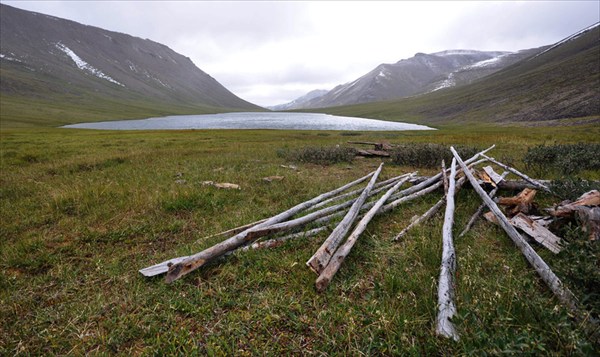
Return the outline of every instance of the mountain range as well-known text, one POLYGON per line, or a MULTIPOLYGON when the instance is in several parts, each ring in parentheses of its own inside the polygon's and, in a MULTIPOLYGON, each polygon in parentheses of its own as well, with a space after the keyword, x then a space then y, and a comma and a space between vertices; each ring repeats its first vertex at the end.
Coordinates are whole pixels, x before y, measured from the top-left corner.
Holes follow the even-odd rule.
MULTIPOLYGON (((137 118, 169 115, 266 110, 236 96, 184 56, 159 43, 42 14, 21 10, 0 3, 0 126, 21 126, 63 124, 85 121, 137 118)), ((392 64, 382 64, 355 80, 328 90, 315 90, 291 102, 270 108, 274 110, 301 110, 381 119, 418 122, 431 124, 461 121, 536 121, 580 117, 598 117, 600 113, 600 29, 596 24, 552 45, 515 52, 497 51, 450 50, 428 54, 420 53, 392 64)))

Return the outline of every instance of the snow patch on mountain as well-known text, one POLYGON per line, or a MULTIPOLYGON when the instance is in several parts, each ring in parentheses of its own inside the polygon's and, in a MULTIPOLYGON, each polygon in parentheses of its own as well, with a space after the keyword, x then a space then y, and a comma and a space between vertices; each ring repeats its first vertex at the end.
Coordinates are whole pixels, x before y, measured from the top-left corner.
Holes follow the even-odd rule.
POLYGON ((125 87, 123 84, 115 80, 98 69, 92 66, 83 60, 69 48, 63 44, 59 42, 59 43, 55 44, 56 48, 57 48, 69 56, 80 70, 86 71, 99 78, 103 79, 120 86, 125 87))
POLYGON ((551 46, 545 50, 532 57, 530 60, 532 60, 537 57, 540 56, 545 53, 556 48, 565 43, 575 39, 581 36, 591 30, 599 26, 600 26, 600 22, 598 22, 582 30, 577 32, 558 42, 551 46))
MULTIPOLYGON (((22 62, 22 61, 14 57, 6 56, 8 55, 2 54, 0 52, 0 59, 2 59, 10 61, 18 62, 22 62)), ((14 53, 11 53, 12 56, 15 56, 14 53)))

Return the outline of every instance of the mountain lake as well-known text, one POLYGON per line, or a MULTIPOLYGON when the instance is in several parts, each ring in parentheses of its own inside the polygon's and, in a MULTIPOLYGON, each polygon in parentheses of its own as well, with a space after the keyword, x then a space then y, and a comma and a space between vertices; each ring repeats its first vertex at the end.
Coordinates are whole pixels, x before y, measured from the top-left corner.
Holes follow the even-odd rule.
POLYGON ((92 129, 105 130, 175 130, 198 129, 268 129, 291 130, 333 130, 356 131, 395 131, 418 130, 437 130, 426 126, 397 122, 393 122, 353 117, 336 116, 317 113, 292 113, 270 112, 239 112, 235 113, 229 113, 202 115, 182 115, 133 120, 110 121, 74 124, 62 126, 62 128, 92 129))

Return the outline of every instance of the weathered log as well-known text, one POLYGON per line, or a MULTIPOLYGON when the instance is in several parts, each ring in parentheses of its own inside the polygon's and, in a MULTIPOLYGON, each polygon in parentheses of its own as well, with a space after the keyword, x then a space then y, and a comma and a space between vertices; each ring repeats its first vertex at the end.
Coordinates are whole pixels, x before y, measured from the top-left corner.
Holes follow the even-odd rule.
POLYGON ((356 155, 360 156, 369 157, 389 157, 390 155, 388 152, 380 150, 376 150, 366 149, 368 150, 357 149, 356 151, 356 155))
POLYGON ((526 188, 516 196, 506 198, 501 196, 498 200, 498 204, 505 206, 507 206, 507 209, 510 216, 513 216, 519 213, 529 214, 532 210, 534 206, 533 201, 537 191, 533 189, 526 188))
POLYGON ((197 243, 201 241, 203 241, 210 238, 222 236, 229 237, 255 226, 266 221, 268 219, 263 219, 258 221, 254 222, 241 226, 233 228, 229 230, 218 233, 198 239, 195 243, 197 243))
MULTIPOLYGON (((416 172, 412 172, 414 173, 405 174, 398 176, 376 183, 373 187, 373 194, 380 192, 394 185, 397 181, 409 176, 416 174, 416 172)), ((313 210, 325 206, 330 203, 336 201, 346 198, 351 196, 360 194, 363 190, 362 187, 361 189, 357 189, 344 194, 339 195, 328 199, 321 202, 313 206, 310 210, 313 210)))
POLYGON ((587 232, 591 241, 600 240, 600 207, 596 206, 592 207, 582 206, 576 207, 577 213, 577 218, 581 224, 583 232, 587 232))
POLYGON ((547 186, 536 180, 531 178, 515 169, 496 160, 484 154, 480 155, 492 162, 506 170, 522 178, 535 186, 536 188, 541 189, 548 192, 552 192, 551 191, 548 186, 547 186))
POLYGON ((384 194, 364 216, 359 222, 353 231, 342 246, 339 247, 327 265, 322 271, 316 281, 316 287, 317 291, 322 292, 326 288, 333 277, 338 271, 346 257, 350 252, 357 240, 364 231, 369 223, 385 202, 402 184, 402 182, 398 182, 384 194))
POLYGON ((383 166, 382 162, 365 189, 361 195, 354 203, 346 215, 334 230, 317 251, 306 263, 315 273, 320 274, 324 268, 329 262, 340 242, 345 236, 359 213, 360 209, 366 200, 383 166))
POLYGON ((585 193, 581 196, 574 202, 562 204, 552 209, 547 209, 550 215, 557 217, 567 217, 572 216, 578 207, 583 206, 600 206, 600 191, 596 190, 593 190, 585 193))
POLYGON ((166 282, 169 283, 191 272, 212 260, 228 252, 236 249, 249 242, 246 238, 247 234, 250 230, 278 223, 287 219, 321 201, 330 198, 351 187, 364 181, 375 174, 375 171, 359 179, 328 192, 317 196, 312 199, 299 204, 285 211, 270 218, 264 222, 239 233, 234 236, 193 255, 189 256, 182 260, 172 264, 172 259, 156 265, 162 267, 153 269, 154 276, 155 275, 167 272, 166 282))
POLYGON ((503 180, 505 176, 497 174, 490 165, 485 167, 483 167, 483 170, 488 176, 491 180, 493 182, 494 186, 497 186, 503 180))
POLYGON ((444 190, 444 194, 446 195, 448 194, 449 186, 448 176, 446 172, 446 169, 445 162, 443 159, 441 164, 442 170, 443 180, 444 190))
POLYGON ((522 213, 520 213, 509 220, 510 223, 521 230, 552 252, 556 254, 562 250, 561 239, 540 224, 522 213))
POLYGON ((454 303, 454 277, 456 265, 456 258, 452 235, 452 230, 454 218, 454 211, 455 207, 454 198, 456 186, 456 159, 452 160, 448 192, 446 196, 446 208, 444 222, 442 230, 442 238, 443 242, 442 259, 438 284, 438 309, 436 329, 437 334, 448 338, 452 338, 456 341, 459 340, 459 336, 454 326, 450 320, 456 313, 456 307, 454 303))
MULTIPOLYGON (((538 187, 526 181, 522 180, 504 180, 497 184, 500 189, 514 191, 521 191, 526 188, 538 189, 538 187)), ((551 181, 545 180, 535 180, 545 185, 549 185, 551 181)))
POLYGON ((583 231, 588 233, 590 240, 596 240, 600 239, 600 206, 600 192, 596 190, 593 190, 585 193, 574 202, 564 204, 552 209, 547 210, 552 216, 559 217, 566 217, 577 218, 581 224, 583 231))
MULTIPOLYGON (((486 205, 482 203, 471 217, 464 229, 459 235, 459 238, 463 236, 470 230, 481 214, 486 205)), ((499 188, 497 186, 487 195, 491 198, 493 198, 496 194, 499 188)), ((510 172, 506 171, 501 175, 501 180, 497 182, 497 184, 501 183, 508 174, 510 172)))
POLYGON ((537 253, 523 238, 509 222, 502 212, 498 207, 479 185, 471 173, 466 170, 466 166, 455 149, 451 147, 452 152, 460 166, 463 167, 464 171, 475 190, 493 213, 498 219, 501 226, 513 241, 523 254, 527 260, 558 299, 566 308, 577 315, 581 315, 577 306, 577 299, 570 290, 566 287, 537 253))
POLYGON ((249 245, 242 247, 241 250, 272 248, 281 245, 287 241, 298 238, 305 238, 314 236, 321 232, 326 230, 328 228, 324 226, 323 227, 319 227, 303 232, 296 233, 280 237, 258 242, 253 243, 249 245))

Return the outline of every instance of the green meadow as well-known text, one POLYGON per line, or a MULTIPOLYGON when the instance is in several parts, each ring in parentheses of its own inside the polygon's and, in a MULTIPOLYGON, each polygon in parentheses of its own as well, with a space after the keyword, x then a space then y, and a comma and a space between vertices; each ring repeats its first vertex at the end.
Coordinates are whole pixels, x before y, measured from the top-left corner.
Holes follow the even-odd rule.
MULTIPOLYGON (((314 291, 315 275, 304 264, 328 235, 296 239, 276 248, 236 253, 168 285, 160 277, 144 278, 137 270, 167 259, 198 252, 223 239, 207 236, 275 214, 375 170, 381 159, 355 159, 351 162, 324 166, 291 162, 277 154, 283 149, 346 146, 348 141, 386 141, 392 143, 432 143, 486 147, 497 144, 491 155, 526 172, 522 159, 528 148, 542 144, 599 142, 600 129, 598 125, 534 127, 464 125, 440 127, 438 131, 408 132, 367 132, 215 130, 123 132, 72 130, 53 128, 2 128, 0 135, 1 170, 0 175, 0 355, 78 355, 89 354, 158 355, 168 354, 229 355, 480 355, 501 354, 590 355, 598 351, 583 325, 570 318, 502 230, 482 220, 464 237, 455 239, 457 257, 456 300, 459 315, 453 320, 462 338, 457 342, 435 336, 435 323, 443 212, 396 243, 389 242, 416 215, 422 214, 443 195, 439 191, 375 217, 324 294, 314 291), (240 184, 241 190, 222 190, 200 183, 210 181, 240 184), (282 181, 265 182, 264 176, 285 176, 282 181), (280 166, 295 164, 297 171, 280 166)), ((568 248, 556 255, 534 246, 586 308, 598 315, 598 244, 589 243, 574 226, 567 232, 568 248)), ((473 191, 465 188, 458 193, 454 233, 458 234, 481 202, 473 191)), ((416 170, 429 176, 436 170, 393 165, 386 158, 381 180, 416 170)), ((536 200, 543 207, 556 203, 557 198, 540 193, 536 200)), ((583 171, 578 176, 598 180, 600 172, 583 171)), ((540 178, 559 179, 559 174, 550 170, 540 178)))

